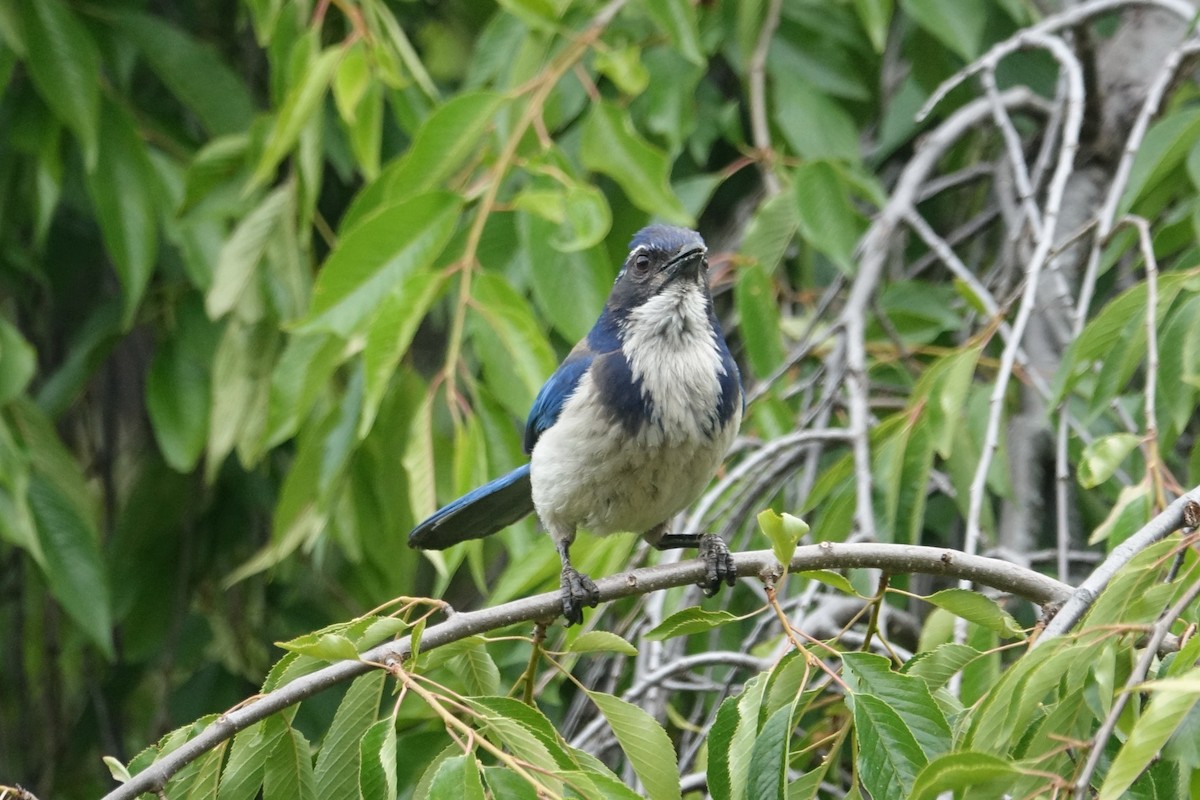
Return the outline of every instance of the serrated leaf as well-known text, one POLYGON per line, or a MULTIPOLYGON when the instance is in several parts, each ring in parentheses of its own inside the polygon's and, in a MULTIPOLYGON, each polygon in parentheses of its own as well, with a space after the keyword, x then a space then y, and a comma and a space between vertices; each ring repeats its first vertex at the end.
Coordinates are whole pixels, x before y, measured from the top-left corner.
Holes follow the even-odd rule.
POLYGON ((681 799, 680 776, 674 746, 665 731, 653 717, 639 707, 611 695, 599 692, 588 691, 588 696, 597 706, 608 722, 620 746, 645 788, 648 800, 677 800, 681 799))
POLYGON ((790 736, 794 726, 792 718, 793 706, 789 704, 779 708, 767 719, 754 743, 750 759, 749 782, 745 796, 759 800, 784 799, 787 781, 788 757, 790 736))
POLYGON ((1195 668, 1176 678, 1148 683, 1146 687, 1154 690, 1149 703, 1144 709, 1111 764, 1098 794, 1098 800, 1113 800, 1128 796, 1126 792, 1151 763, 1160 757, 1164 745, 1180 726, 1200 697, 1200 668, 1195 668))
POLYGON ((931 650, 918 653, 905 664, 902 671, 906 674, 922 679, 933 690, 940 688, 948 683, 950 678, 982 655, 978 650, 967 645, 950 642, 942 644, 931 650))
POLYGON ((314 771, 315 794, 318 798, 355 797, 359 791, 360 741, 376 719, 386 677, 384 670, 375 670, 354 680, 339 705, 318 754, 314 771))
POLYGON ((655 641, 668 639, 683 635, 708 631, 739 619, 735 615, 723 610, 711 611, 698 607, 690 607, 675 613, 643 635, 644 639, 655 641))
POLYGON ((993 600, 978 593, 968 590, 953 588, 940 591, 922 599, 982 627, 1011 638, 1025 638, 1025 632, 1016 620, 993 600))
POLYGON ((428 796, 429 800, 484 800, 485 796, 479 769, 479 765, 474 755, 458 755, 442 761, 430 784, 428 796))
POLYGON ((927 763, 927 758, 900 716, 884 701, 869 694, 855 694, 853 703, 855 735, 858 745, 858 775, 874 800, 901 800, 909 795, 917 776, 927 763))
POLYGON ((394 800, 397 793, 397 775, 396 771, 397 741, 394 720, 389 717, 379 720, 370 726, 362 737, 360 747, 359 789, 363 800, 394 800))
POLYGON ((1078 468, 1078 480, 1081 486, 1086 489, 1095 488, 1109 479, 1141 441, 1141 437, 1135 434, 1125 432, 1099 437, 1085 447, 1078 468))
POLYGON ((631 203, 649 213, 670 222, 687 225, 692 223, 692 219, 670 187, 668 182, 670 165, 665 153, 646 142, 635 130, 627 112, 607 102, 600 102, 593 105, 583 125, 581 152, 583 163, 587 169, 607 175, 619 184, 631 203))
POLYGON ((485 647, 481 644, 466 648, 454 659, 457 672, 473 695, 495 695, 499 689, 500 677, 499 669, 485 647))
POLYGON ((928 686, 919 678, 890 671, 888 658, 868 653, 844 653, 843 658, 849 684, 856 695, 862 693, 872 695, 885 703, 900 717, 928 760, 948 751, 952 744, 952 734, 945 716, 933 698, 928 686))
POLYGON ((594 630, 586 632, 578 636, 567 648, 569 652, 579 653, 590 652, 613 652, 631 656, 635 656, 638 652, 637 648, 619 635, 605 631, 594 630))
POLYGON ((1022 770, 1009 761, 987 753, 961 751, 943 755, 931 761, 918 774, 914 783, 910 800, 935 800, 943 793, 972 789, 973 793, 960 796, 1003 797, 1022 774, 1022 770))
POLYGON ((376 311, 394 286, 430 266, 447 244, 457 222, 460 200, 456 195, 434 191, 386 207, 362 222, 341 238, 320 270, 313 292, 310 312, 296 326, 298 332, 330 331, 344 337, 359 332, 372 313, 376 311))
POLYGON ((298 730, 288 727, 284 735, 280 737, 265 764, 263 778, 263 800, 316 800, 309 743, 298 730))

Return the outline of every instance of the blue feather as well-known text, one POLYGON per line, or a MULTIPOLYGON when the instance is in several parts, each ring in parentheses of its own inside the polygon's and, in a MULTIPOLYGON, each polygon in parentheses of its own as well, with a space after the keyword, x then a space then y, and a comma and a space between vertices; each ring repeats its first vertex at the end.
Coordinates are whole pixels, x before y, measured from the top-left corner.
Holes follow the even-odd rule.
POLYGON ((564 406, 574 392, 583 376, 592 365, 596 357, 620 350, 619 316, 610 309, 606 308, 585 339, 577 345, 539 391, 527 420, 524 442, 525 453, 530 454, 541 435, 556 422, 564 406))
POLYGON ((444 549, 460 542, 488 536, 520 520, 534 510, 530 478, 530 466, 527 464, 470 492, 442 508, 411 531, 408 541, 409 546, 424 549, 444 549))

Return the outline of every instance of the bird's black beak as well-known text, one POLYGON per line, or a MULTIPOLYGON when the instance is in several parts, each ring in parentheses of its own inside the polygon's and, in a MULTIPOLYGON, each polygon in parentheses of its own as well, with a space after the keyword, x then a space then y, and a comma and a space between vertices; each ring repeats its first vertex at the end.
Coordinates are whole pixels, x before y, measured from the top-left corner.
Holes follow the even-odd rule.
POLYGON ((684 277, 698 277, 707 267, 706 249, 702 246, 695 246, 678 253, 666 266, 668 282, 684 277))

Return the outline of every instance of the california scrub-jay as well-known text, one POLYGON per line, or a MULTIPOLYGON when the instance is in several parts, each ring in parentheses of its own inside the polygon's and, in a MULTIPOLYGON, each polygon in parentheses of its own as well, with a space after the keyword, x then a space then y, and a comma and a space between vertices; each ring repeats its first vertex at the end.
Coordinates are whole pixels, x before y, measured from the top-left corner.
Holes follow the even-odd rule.
POLYGON ((723 580, 732 586, 737 575, 726 544, 716 535, 668 533, 668 522, 700 495, 721 463, 739 428, 744 398, 739 374, 714 313, 708 284, 706 246, 696 231, 654 224, 637 233, 600 318, 540 390, 527 421, 524 444, 530 463, 469 493, 437 511, 409 534, 409 546, 436 550, 496 532, 534 511, 554 540, 561 559, 562 610, 568 624, 582 622, 582 605, 598 605, 598 591, 591 579, 572 568, 568 552, 579 527, 597 535, 635 531, 659 550, 697 547, 706 563, 705 593, 714 595, 723 580))

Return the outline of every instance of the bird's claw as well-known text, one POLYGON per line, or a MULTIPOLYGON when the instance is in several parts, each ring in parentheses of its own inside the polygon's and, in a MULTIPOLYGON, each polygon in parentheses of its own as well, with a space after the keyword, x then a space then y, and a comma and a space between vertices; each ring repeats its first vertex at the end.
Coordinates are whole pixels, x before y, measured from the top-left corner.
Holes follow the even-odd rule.
POLYGON ((562 612, 568 626, 582 623, 584 605, 595 607, 599 602, 599 592, 594 582, 587 576, 580 573, 572 567, 566 566, 561 571, 562 612))
POLYGON ((737 577, 736 567, 727 545, 719 536, 712 534, 707 534, 700 538, 698 554, 705 564, 705 577, 700 585, 706 596, 710 597, 716 594, 723 582, 731 586, 735 585, 737 577))

